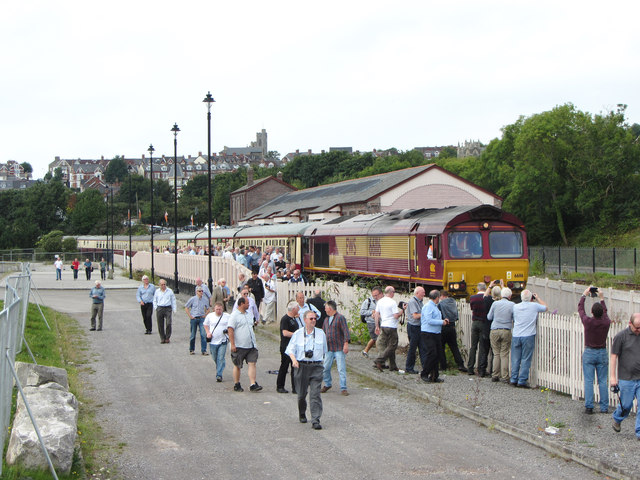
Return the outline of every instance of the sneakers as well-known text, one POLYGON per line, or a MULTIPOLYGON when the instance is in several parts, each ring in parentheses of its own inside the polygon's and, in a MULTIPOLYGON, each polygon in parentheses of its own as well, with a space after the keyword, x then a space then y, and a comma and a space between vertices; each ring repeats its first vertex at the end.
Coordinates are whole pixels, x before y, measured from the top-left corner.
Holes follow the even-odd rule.
POLYGON ((592 407, 585 407, 585 409, 584 413, 590 415, 591 415, 595 412, 594 411, 592 407))
POLYGON ((312 428, 315 430, 321 430, 322 428, 322 427, 319 422, 316 422, 312 424, 312 428))
POLYGON ((307 423, 307 419, 305 414, 301 414, 300 413, 299 418, 300 423, 307 423))
POLYGON ((285 388, 279 387, 277 389, 277 393, 281 393, 285 394, 286 393, 290 393, 285 388))
POLYGON ((346 389, 341 391, 341 395, 345 396, 349 396, 349 393, 346 389))
POLYGON ((621 431, 621 424, 614 419, 612 425, 613 430, 618 433, 621 431))
POLYGON ((194 355, 196 353, 194 351, 190 351, 189 353, 190 355, 194 355))
POLYGON ((208 353, 206 352, 202 352, 202 356, 208 356, 208 353))
POLYGON ((242 392, 244 391, 240 383, 236 383, 234 386, 234 391, 238 392, 242 392))
POLYGON ((331 386, 326 386, 326 385, 321 388, 321 393, 326 393, 330 388, 331 390, 331 386))
POLYGON ((368 353, 363 350, 362 349, 361 353, 363 357, 368 358, 369 358, 369 357, 368 353))
POLYGON ((217 376, 216 379, 217 382, 222 382, 222 378, 221 376, 217 376))
POLYGON ((263 387, 258 384, 257 385, 257 382, 250 386, 250 391, 253 392, 257 392, 261 390, 262 390, 263 387))
POLYGON ((412 369, 408 369, 404 371, 406 372, 404 373, 409 374, 416 374, 420 373, 412 369))

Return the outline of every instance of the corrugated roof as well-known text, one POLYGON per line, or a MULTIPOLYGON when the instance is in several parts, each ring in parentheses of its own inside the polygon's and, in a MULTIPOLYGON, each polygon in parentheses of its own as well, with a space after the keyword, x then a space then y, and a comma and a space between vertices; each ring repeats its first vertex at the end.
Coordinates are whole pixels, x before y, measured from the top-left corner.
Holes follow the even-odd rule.
POLYGON ((244 219, 259 218, 267 218, 275 215, 284 216, 289 215, 298 210, 304 210, 310 213, 319 213, 329 210, 337 205, 364 202, 376 197, 391 188, 431 168, 432 164, 356 179, 349 180, 337 183, 315 187, 282 195, 247 213, 244 219))

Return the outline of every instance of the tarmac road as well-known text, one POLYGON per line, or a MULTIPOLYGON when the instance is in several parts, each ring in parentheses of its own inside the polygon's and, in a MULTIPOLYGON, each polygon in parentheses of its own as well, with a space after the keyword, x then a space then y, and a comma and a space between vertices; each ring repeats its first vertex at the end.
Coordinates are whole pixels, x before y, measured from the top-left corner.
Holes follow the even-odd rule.
POLYGON ((350 478, 389 479, 407 475, 413 478, 488 478, 495 479, 602 478, 584 467, 551 456, 524 442, 480 426, 466 419, 445 413, 435 405, 422 402, 395 389, 379 385, 366 378, 349 375, 349 397, 342 397, 336 387, 324 395, 323 431, 316 431, 298 422, 295 395, 275 393, 275 375, 266 373, 279 367, 278 345, 272 339, 259 333, 258 382, 265 387, 262 392, 250 393, 245 367, 241 379, 245 392, 234 392, 228 351, 223 383, 216 383, 214 364, 210 356, 188 355, 188 322, 180 300, 170 345, 161 345, 154 325, 154 335, 145 335, 138 304, 135 300, 135 283, 120 279, 104 282, 107 289, 103 332, 89 332, 89 282, 51 283, 51 291, 43 282, 36 280, 45 305, 69 314, 86 327, 87 342, 93 358, 92 371, 83 378, 90 385, 99 408, 95 415, 108 435, 125 445, 117 458, 113 458, 112 478, 134 479, 277 478, 281 479, 350 478))

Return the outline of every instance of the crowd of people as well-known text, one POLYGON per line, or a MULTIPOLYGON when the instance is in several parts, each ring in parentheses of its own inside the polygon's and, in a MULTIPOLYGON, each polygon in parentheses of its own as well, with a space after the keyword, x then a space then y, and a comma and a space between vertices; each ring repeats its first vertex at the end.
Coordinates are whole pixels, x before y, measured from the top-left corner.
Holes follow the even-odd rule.
MULTIPOLYGON (((361 320, 366 323, 371 338, 360 353, 368 359, 373 346, 378 350, 372 366, 381 372, 386 369, 402 373, 397 364, 398 328, 406 319, 409 342, 404 373, 419 375, 425 383, 441 383, 440 372, 448 367, 445 352, 447 345, 459 371, 526 389, 530 388, 529 377, 536 339, 538 314, 549 310, 546 302, 538 295, 528 290, 522 290, 518 304, 512 301, 512 291, 499 279, 487 285, 482 282, 477 285, 477 293, 468 299, 472 315, 470 347, 466 366, 457 341, 458 303, 445 291, 432 290, 428 294, 422 286, 416 287, 408 303, 396 303, 394 286, 374 287, 360 307, 361 320), (415 366, 420 358, 421 371, 415 366)), ((241 370, 247 364, 250 392, 263 390, 256 377, 258 352, 254 328, 261 323, 275 323, 276 282, 279 278, 272 268, 279 255, 275 248, 261 254, 259 248, 249 247, 260 259, 249 263, 251 279, 240 273, 237 292, 232 292, 224 278, 219 279, 212 291, 198 278, 193 296, 185 303, 185 311, 190 320, 189 355, 195 355, 196 341, 199 333, 201 355, 211 355, 215 365, 217 382, 223 382, 227 345, 231 354, 234 391, 242 393, 241 370)), ((291 392, 297 395, 300 422, 307 423, 306 411, 309 404, 313 429, 321 429, 322 395, 333 387, 331 368, 336 362, 341 395, 348 396, 346 361, 350 340, 348 323, 333 300, 323 300, 319 289, 311 299, 299 291, 279 323, 281 362, 276 380, 276 392, 287 393, 285 376, 290 375, 291 392)), ((631 315, 628 328, 615 336, 609 358, 606 345, 610 324, 602 290, 592 286, 584 291, 578 304, 578 312, 584 327, 585 339, 583 358, 585 414, 594 414, 594 383, 597 379, 599 396, 598 411, 608 413, 608 384, 619 397, 619 404, 613 414, 613 429, 618 432, 640 394, 640 313, 631 315), (586 297, 600 297, 592 304, 590 317, 585 310, 586 297)), ((135 297, 140 305, 145 333, 152 334, 152 319, 154 311, 161 344, 169 344, 172 332, 172 316, 177 310, 175 295, 162 278, 157 289, 144 275, 135 297)), ((105 292, 99 279, 89 293, 92 300, 90 331, 101 330, 105 292)), ((640 416, 636 416, 635 435, 640 439, 640 416)), ((57 259, 55 269, 62 269, 61 260, 57 259)), ((302 277, 294 272, 292 279, 302 277)))

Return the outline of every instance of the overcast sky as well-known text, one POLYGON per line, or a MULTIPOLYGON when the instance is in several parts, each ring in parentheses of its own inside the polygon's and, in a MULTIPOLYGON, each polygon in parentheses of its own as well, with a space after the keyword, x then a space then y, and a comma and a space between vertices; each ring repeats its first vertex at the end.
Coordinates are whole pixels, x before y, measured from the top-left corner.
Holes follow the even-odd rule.
POLYGON ((613 109, 618 103, 626 103, 629 123, 640 122, 640 36, 638 27, 640 4, 636 1, 384 1, 326 0, 322 2, 286 1, 113 1, 109 2, 32 0, 4 2, 0 10, 1 71, 0 80, 0 161, 31 162, 36 178, 42 177, 55 155, 64 158, 141 157, 152 142, 157 154, 173 155, 172 123, 179 124, 178 156, 207 151, 206 108, 202 101, 209 89, 216 100, 212 110, 212 151, 248 145, 263 127, 269 134, 269 149, 285 154, 292 151, 347 146, 363 151, 393 147, 404 150, 419 146, 455 145, 469 138, 487 143, 501 134, 500 128, 516 121, 520 115, 532 115, 571 101, 581 110, 597 113, 613 109))

